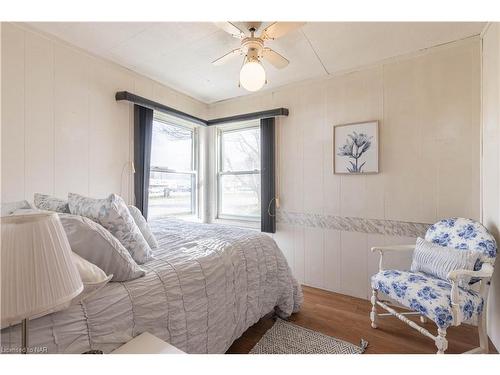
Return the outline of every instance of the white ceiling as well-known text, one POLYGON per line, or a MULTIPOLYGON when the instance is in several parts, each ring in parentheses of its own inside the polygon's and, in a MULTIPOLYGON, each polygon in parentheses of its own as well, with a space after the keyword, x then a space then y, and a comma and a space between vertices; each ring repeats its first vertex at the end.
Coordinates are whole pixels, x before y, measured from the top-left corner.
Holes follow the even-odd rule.
MULTIPOLYGON (((235 59, 225 65, 216 67, 210 62, 240 45, 239 41, 210 23, 167 22, 163 23, 100 23, 96 22, 80 23, 45 23, 28 23, 31 27, 41 30, 97 55, 115 62, 202 101, 208 103, 248 94, 244 89, 237 86, 242 59, 235 59)), ((467 37, 479 34, 484 27, 484 23, 460 22, 417 23, 355 22, 312 22, 278 40, 265 43, 289 59, 290 63, 284 70, 278 70, 264 62, 268 80, 265 89, 275 88, 286 84, 371 64, 381 60, 467 37)))

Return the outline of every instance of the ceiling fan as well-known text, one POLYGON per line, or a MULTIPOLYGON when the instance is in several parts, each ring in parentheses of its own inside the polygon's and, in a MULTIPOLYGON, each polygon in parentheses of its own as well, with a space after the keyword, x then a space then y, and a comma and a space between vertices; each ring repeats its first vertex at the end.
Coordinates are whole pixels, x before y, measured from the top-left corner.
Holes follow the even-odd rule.
POLYGON ((230 22, 216 22, 215 24, 224 31, 241 40, 241 47, 233 50, 212 62, 212 64, 217 66, 225 63, 236 57, 244 56, 243 65, 240 72, 240 85, 249 91, 257 91, 262 88, 266 81, 266 76, 264 68, 261 63, 262 58, 277 68, 282 69, 288 65, 289 61, 279 53, 264 45, 266 40, 274 40, 302 26, 306 22, 275 22, 263 29, 259 36, 255 36, 262 24, 261 22, 249 22, 245 23, 245 31, 234 23, 230 22))

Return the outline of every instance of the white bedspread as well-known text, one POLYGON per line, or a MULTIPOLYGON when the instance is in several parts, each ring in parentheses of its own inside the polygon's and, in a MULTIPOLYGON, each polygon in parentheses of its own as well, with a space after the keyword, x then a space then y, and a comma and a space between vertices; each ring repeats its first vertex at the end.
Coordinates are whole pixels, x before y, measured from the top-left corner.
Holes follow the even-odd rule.
MULTIPOLYGON (((172 219, 161 219, 151 224, 160 246, 154 253, 154 260, 143 265, 147 272, 144 277, 131 281, 110 283, 96 295, 63 311, 30 321, 30 347, 47 348, 48 353, 80 353, 92 349, 98 349, 109 352, 141 333, 147 331, 189 353, 224 353, 229 347, 245 330, 274 309, 280 316, 287 316, 299 309, 303 299, 302 292, 291 272, 283 255, 272 238, 259 232, 220 225, 195 224, 172 219)), ((8 347, 20 345, 20 326, 3 329, 1 340, 4 353, 8 347)))

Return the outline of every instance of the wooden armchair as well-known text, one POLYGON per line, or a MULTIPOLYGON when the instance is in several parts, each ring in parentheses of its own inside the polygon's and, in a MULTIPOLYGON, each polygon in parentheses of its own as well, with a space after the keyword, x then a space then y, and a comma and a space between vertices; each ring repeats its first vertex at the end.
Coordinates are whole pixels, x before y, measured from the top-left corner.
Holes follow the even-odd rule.
POLYGON ((370 316, 373 328, 377 328, 378 318, 386 316, 395 316, 424 335, 434 340, 438 350, 437 354, 442 354, 446 351, 448 344, 446 337, 446 331, 449 326, 459 326, 462 322, 477 320, 479 333, 480 346, 467 353, 488 353, 488 337, 486 331, 486 310, 489 286, 497 251, 496 241, 485 227, 479 223, 469 219, 459 218, 443 219, 430 227, 425 236, 425 240, 442 246, 468 250, 474 250, 480 252, 480 259, 475 263, 474 271, 466 270, 457 270, 449 272, 446 279, 441 279, 419 272, 392 270, 385 270, 383 266, 383 257, 385 253, 407 251, 414 251, 415 245, 390 246, 386 247, 372 247, 372 252, 380 252, 379 272, 372 276, 371 282, 372 286, 372 309, 370 316), (406 317, 408 315, 420 315, 422 324, 429 318, 437 324, 437 335, 434 335, 426 329, 406 317), (383 293, 390 299, 411 310, 410 312, 398 312, 391 307, 392 303, 381 301, 378 293, 383 293), (463 287, 460 281, 462 277, 472 277, 468 285, 463 287), (377 305, 389 312, 381 314, 377 312, 377 305), (480 283, 478 288, 473 284, 480 283))

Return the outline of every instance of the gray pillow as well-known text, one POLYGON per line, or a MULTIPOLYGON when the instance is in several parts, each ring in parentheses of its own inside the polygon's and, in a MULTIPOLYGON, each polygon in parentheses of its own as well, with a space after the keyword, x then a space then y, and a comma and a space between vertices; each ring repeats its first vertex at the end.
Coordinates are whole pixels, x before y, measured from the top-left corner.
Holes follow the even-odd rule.
POLYGON ((7 216, 11 214, 15 211, 19 209, 31 209, 33 208, 28 201, 24 200, 20 201, 2 203, 1 206, 1 216, 7 216))
MULTIPOLYGON (((411 266, 411 271, 416 272, 422 272, 436 277, 441 279, 446 280, 449 272, 454 270, 463 269, 473 271, 475 263, 481 254, 476 251, 451 248, 442 246, 426 241, 419 237, 416 242, 416 245, 411 266)), ((459 285, 463 287, 467 287, 471 277, 464 277, 460 279, 459 285)))
POLYGON ((134 206, 128 206, 130 213, 132 216, 139 229, 151 248, 154 249, 158 248, 158 243, 149 226, 146 220, 138 208, 134 206))
POLYGON ((112 234, 99 224, 85 217, 67 214, 58 214, 67 236, 72 251, 98 267, 107 274, 113 274, 112 281, 125 281, 137 278, 142 276, 146 273, 142 268, 138 266, 129 253, 123 246, 112 234))
POLYGON ((152 259, 152 253, 151 249, 134 220, 126 204, 122 198, 115 194, 111 194, 108 198, 102 199, 97 199, 85 197, 78 194, 69 193, 68 198, 70 212, 75 215, 85 216, 100 224, 110 232, 128 250, 132 257, 137 263, 142 264, 152 259))
POLYGON ((34 203, 37 208, 44 210, 53 211, 61 213, 70 213, 68 203, 68 201, 66 200, 39 193, 34 193, 34 203))

